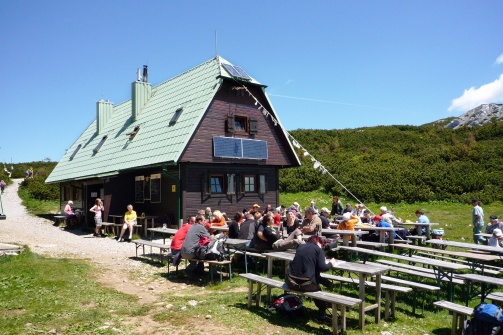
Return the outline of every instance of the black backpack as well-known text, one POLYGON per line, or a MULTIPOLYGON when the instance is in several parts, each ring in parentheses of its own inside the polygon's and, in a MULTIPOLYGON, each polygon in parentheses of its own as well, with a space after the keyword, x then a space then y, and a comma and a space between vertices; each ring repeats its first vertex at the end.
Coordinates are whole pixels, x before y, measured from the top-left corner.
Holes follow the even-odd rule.
POLYGON ((280 313, 285 315, 289 317, 297 317, 303 314, 303 307, 301 298, 296 295, 287 293, 279 296, 275 299, 269 309, 278 311, 280 313))
POLYGON ((204 246, 200 246, 200 247, 196 249, 196 257, 199 259, 210 260, 214 260, 221 261, 229 259, 229 254, 225 250, 224 246, 227 236, 223 234, 218 234, 210 243, 204 246))

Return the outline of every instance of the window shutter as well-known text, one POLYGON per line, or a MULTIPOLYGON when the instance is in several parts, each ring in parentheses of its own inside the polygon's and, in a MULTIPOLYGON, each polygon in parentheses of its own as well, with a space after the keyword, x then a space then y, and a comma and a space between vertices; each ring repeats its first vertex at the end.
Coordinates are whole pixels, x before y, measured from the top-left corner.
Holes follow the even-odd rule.
POLYGON ((234 133, 235 122, 234 115, 231 113, 229 113, 227 117, 227 132, 232 133, 234 133))
POLYGON ((206 195, 211 194, 208 181, 208 176, 207 174, 203 174, 202 177, 201 185, 202 187, 202 193, 206 195))
POLYGON ((236 186, 235 188, 235 175, 233 174, 227 174, 227 194, 233 194, 237 193, 235 191, 236 186))
POLYGON ((258 120, 256 119, 250 118, 249 121, 249 133, 253 135, 258 133, 258 120))
POLYGON ((264 175, 259 175, 259 194, 265 194, 266 192, 266 176, 264 175))

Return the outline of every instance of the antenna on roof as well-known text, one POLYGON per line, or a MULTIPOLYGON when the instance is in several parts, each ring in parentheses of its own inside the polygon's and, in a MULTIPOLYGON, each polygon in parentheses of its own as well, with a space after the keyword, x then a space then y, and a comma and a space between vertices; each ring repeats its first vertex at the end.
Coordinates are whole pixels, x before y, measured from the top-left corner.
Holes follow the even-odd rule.
POLYGON ((218 59, 218 33, 216 29, 215 31, 215 48, 216 56, 218 59))

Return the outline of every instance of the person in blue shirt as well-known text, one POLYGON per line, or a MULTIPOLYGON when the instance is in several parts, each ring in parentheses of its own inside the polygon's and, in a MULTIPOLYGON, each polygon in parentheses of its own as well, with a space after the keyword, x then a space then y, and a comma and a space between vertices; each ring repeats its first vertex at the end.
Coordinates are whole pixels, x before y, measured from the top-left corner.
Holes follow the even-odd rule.
MULTIPOLYGON (((374 222, 378 221, 380 218, 380 220, 377 224, 376 222, 376 227, 382 227, 393 228, 393 225, 390 224, 383 219, 382 218, 381 216, 375 216, 373 219, 374 222)), ((394 238, 396 238, 397 235, 395 231, 393 231, 394 238)))

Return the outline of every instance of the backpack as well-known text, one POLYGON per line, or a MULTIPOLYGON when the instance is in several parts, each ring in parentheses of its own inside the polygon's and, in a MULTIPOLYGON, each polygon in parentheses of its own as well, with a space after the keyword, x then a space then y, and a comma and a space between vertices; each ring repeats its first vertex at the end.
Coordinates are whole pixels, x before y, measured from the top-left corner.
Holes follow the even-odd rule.
POLYGON ((501 326, 503 326, 503 310, 497 306, 492 304, 482 303, 474 308, 473 318, 469 322, 465 323, 465 326, 463 332, 464 335, 494 335, 501 334, 501 326))
POLYGON ((287 293, 279 296, 275 299, 269 309, 278 311, 280 313, 285 315, 289 317, 295 317, 300 316, 303 312, 303 307, 301 298, 296 295, 287 293))
POLYGON ((222 261, 228 259, 229 255, 225 251, 224 246, 227 236, 223 234, 219 234, 215 236, 214 240, 210 241, 207 245, 200 246, 196 250, 196 255, 198 259, 222 261))

